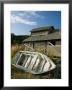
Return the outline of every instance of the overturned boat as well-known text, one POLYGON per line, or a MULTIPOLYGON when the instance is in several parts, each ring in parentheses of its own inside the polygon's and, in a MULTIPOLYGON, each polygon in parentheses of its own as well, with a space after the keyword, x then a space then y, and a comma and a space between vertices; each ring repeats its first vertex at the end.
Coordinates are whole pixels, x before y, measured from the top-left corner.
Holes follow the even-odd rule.
POLYGON ((12 64, 14 66, 25 71, 29 72, 33 74, 41 74, 47 72, 56 68, 56 66, 50 58, 45 55, 41 53, 36 52, 24 51, 19 51, 14 58, 13 62, 14 61, 12 64))

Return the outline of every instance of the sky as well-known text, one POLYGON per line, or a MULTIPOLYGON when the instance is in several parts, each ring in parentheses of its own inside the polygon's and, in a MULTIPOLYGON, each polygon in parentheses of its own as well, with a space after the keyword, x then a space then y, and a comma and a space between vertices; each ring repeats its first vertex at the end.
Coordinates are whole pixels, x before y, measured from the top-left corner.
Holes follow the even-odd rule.
POLYGON ((16 35, 30 35, 31 32, 30 31, 35 28, 46 26, 53 26, 57 29, 60 29, 61 27, 61 12, 59 11, 11 11, 10 21, 11 25, 11 33, 14 33, 16 35))

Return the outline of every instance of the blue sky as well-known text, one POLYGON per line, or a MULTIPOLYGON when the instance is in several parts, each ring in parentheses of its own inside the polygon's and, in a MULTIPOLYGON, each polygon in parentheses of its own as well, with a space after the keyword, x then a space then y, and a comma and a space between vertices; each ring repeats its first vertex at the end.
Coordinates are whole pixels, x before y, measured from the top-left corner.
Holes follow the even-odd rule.
POLYGON ((60 29, 61 27, 61 12, 59 11, 11 11, 11 33, 14 33, 16 35, 30 35, 30 32, 32 29, 44 26, 53 26, 57 29, 60 29))

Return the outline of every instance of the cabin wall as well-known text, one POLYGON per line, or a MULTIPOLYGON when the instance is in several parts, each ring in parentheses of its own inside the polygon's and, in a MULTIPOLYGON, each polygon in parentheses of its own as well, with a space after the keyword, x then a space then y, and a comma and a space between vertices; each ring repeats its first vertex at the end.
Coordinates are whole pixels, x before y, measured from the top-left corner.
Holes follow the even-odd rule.
POLYGON ((40 47, 45 47, 45 43, 43 42, 34 42, 34 46, 35 48, 40 47))
MULTIPOLYGON (((61 50, 61 45, 59 45, 59 46, 55 44, 55 45, 51 43, 53 42, 49 41, 47 41, 46 52, 47 55, 51 57, 54 56, 60 57, 61 55, 60 48, 61 50), (50 42, 51 44, 48 43, 50 42)), ((54 41, 55 43, 57 42, 55 41, 54 41)))
POLYGON ((30 47, 33 47, 33 43, 31 42, 27 42, 29 43, 23 43, 30 47))
MULTIPOLYGON (((23 43, 31 47, 35 48, 40 47, 44 47, 49 46, 49 42, 50 42, 55 46, 58 46, 61 45, 61 41, 54 41, 55 43, 55 45, 52 43, 52 41, 44 41, 40 42, 42 41, 38 42, 37 41, 35 42, 31 42, 23 43)), ((51 45, 50 44, 50 46, 51 46, 51 45)))
POLYGON ((24 43, 27 45, 35 49, 35 51, 37 51, 45 54, 45 53, 49 56, 59 56, 60 58, 61 54, 61 45, 59 45, 60 43, 60 41, 55 41, 57 42, 56 45, 52 46, 48 44, 50 43, 47 41, 48 42, 45 41, 43 42, 34 42, 24 43), (59 43, 58 44, 58 42, 59 42, 59 43))
POLYGON ((56 45, 61 45, 61 41, 56 41, 56 45))
POLYGON ((48 35, 49 31, 41 31, 39 32, 32 32, 31 35, 48 35))

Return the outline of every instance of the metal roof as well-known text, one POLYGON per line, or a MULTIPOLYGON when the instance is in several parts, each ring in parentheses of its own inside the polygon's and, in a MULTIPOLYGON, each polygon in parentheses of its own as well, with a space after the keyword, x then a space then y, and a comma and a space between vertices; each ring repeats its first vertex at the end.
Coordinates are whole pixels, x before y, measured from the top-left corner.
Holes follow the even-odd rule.
POLYGON ((54 30, 54 27, 52 26, 44 26, 46 27, 41 27, 33 29, 32 30, 31 32, 36 32, 43 31, 54 30))

